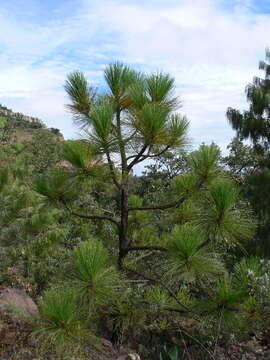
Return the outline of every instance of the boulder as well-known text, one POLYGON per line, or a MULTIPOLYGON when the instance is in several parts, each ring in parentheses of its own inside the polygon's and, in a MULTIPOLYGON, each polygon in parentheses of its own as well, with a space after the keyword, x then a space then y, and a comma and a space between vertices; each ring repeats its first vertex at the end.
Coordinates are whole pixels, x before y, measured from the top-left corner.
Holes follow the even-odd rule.
POLYGON ((29 320, 33 320, 39 317, 39 313, 38 308, 34 301, 26 294, 22 291, 14 288, 5 288, 0 291, 0 310, 8 312, 18 319, 29 320))

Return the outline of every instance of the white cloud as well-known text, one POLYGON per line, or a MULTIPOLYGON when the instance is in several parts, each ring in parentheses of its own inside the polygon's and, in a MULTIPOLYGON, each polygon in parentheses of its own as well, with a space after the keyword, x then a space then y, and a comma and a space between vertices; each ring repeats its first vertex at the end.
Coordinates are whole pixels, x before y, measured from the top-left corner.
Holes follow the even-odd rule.
POLYGON ((242 108, 246 106, 244 90, 246 85, 257 71, 257 63, 264 53, 270 31, 270 15, 256 15, 248 10, 248 3, 243 6, 237 6, 229 11, 220 10, 218 1, 198 1, 179 1, 176 5, 166 8, 159 8, 154 6, 133 5, 114 1, 102 2, 98 9, 98 14, 103 14, 102 21, 113 31, 117 31, 120 35, 119 43, 122 48, 123 58, 130 63, 138 62, 142 68, 145 63, 148 68, 161 68, 171 73, 175 76, 183 102, 183 110, 191 120, 191 134, 196 142, 216 140, 224 149, 233 134, 228 125, 225 117, 225 113, 228 106, 242 108))
POLYGON ((183 110, 191 120, 191 135, 196 143, 214 140, 224 148, 232 136, 232 132, 225 119, 225 113, 228 106, 245 108, 244 87, 257 72, 257 63, 263 57, 264 49, 268 45, 270 29, 270 14, 252 14, 249 2, 238 1, 232 9, 223 9, 221 0, 180 0, 164 1, 158 0, 145 2, 139 0, 135 2, 121 0, 81 0, 81 5, 70 9, 70 13, 52 20, 43 19, 42 23, 26 21, 11 12, 5 12, 0 18, 0 39, 3 51, 0 57, 1 72, 0 77, 0 101, 15 109, 44 119, 49 126, 60 127, 67 137, 76 133, 69 116, 63 107, 66 100, 62 86, 68 71, 79 68, 86 70, 89 77, 97 86, 101 79, 101 72, 105 63, 118 59, 134 64, 142 70, 164 69, 169 72, 176 78, 177 90, 183 101, 183 110))

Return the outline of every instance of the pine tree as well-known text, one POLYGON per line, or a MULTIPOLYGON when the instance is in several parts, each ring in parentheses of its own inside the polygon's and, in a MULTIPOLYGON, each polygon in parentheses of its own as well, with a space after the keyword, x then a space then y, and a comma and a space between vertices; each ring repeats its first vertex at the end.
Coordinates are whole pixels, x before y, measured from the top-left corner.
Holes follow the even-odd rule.
MULTIPOLYGON (((72 103, 68 107, 74 115, 75 122, 80 125, 85 138, 79 141, 69 141, 64 146, 63 156, 71 165, 67 168, 58 168, 38 176, 35 182, 35 189, 47 201, 56 205, 73 217, 96 224, 103 224, 95 236, 88 233, 84 242, 74 250, 73 280, 67 279, 67 285, 75 288, 78 302, 90 318, 93 313, 97 315, 100 307, 111 319, 113 336, 127 329, 132 332, 132 327, 165 330, 176 324, 177 316, 191 317, 196 320, 209 315, 209 308, 214 322, 224 313, 228 319, 230 313, 234 319, 243 298, 241 293, 234 288, 226 265, 228 252, 239 244, 245 248, 245 241, 252 237, 254 228, 253 219, 243 204, 239 204, 240 192, 220 166, 220 150, 216 145, 204 146, 186 156, 188 120, 175 112, 179 107, 179 99, 174 96, 174 81, 168 74, 158 73, 143 75, 121 64, 117 63, 107 67, 104 73, 108 92, 100 94, 89 85, 84 75, 77 71, 69 74, 65 87, 72 103), (151 198, 157 202, 153 203, 142 193, 132 192, 133 171, 136 166, 150 159, 157 159, 169 151, 185 154, 185 165, 181 173, 167 178, 163 193, 157 193, 151 198), (104 229, 108 230, 105 237, 101 234, 104 229), (131 282, 127 286, 123 278, 131 282)), ((243 316, 239 310, 238 319, 243 316)))
MULTIPOLYGON (((116 226, 119 236, 119 251, 118 262, 120 266, 128 253, 139 249, 133 246, 133 239, 128 237, 128 227, 130 215, 135 211, 158 210, 168 209, 176 206, 184 200, 180 199, 167 204, 144 206, 129 206, 129 181, 133 170, 136 165, 148 159, 156 158, 170 149, 182 147, 186 142, 186 133, 188 126, 188 119, 174 112, 179 108, 179 101, 174 95, 174 81, 168 74, 158 73, 147 76, 137 72, 122 64, 116 63, 107 67, 104 74, 109 93, 98 96, 89 85, 83 74, 79 72, 74 72, 69 75, 65 87, 71 101, 71 105, 67 105, 74 115, 75 121, 82 126, 93 151, 84 150, 86 155, 99 155, 106 160, 112 181, 118 194, 119 203, 116 216, 109 216, 107 211, 100 215, 89 215, 81 214, 82 217, 94 220, 98 219, 110 222, 116 226)), ((81 152, 73 146, 66 149, 66 157, 76 166, 86 167, 86 164, 79 164, 75 157, 71 158, 70 154, 81 152)), ((79 213, 73 214, 80 217, 79 213)))
POLYGON ((247 100, 249 103, 249 110, 245 111, 242 113, 236 109, 228 108, 227 113, 228 120, 240 139, 249 139, 259 151, 268 151, 270 144, 270 52, 268 48, 266 51, 266 61, 261 61, 259 65, 259 69, 263 70, 265 74, 264 79, 255 76, 252 84, 247 85, 246 90, 247 100))
POLYGON ((270 210, 269 205, 270 201, 268 187, 270 175, 270 52, 268 48, 266 51, 266 61, 259 62, 259 68, 264 71, 264 78, 255 77, 252 84, 249 84, 246 88, 246 93, 249 104, 249 110, 242 112, 235 109, 229 108, 227 114, 229 122, 234 130, 236 130, 237 138, 241 142, 232 147, 232 156, 228 159, 228 165, 233 169, 235 165, 243 174, 246 168, 245 184, 244 188, 247 196, 251 202, 258 216, 259 221, 259 225, 257 234, 261 243, 261 250, 263 254, 269 256, 270 252, 270 241, 269 237, 270 221, 270 210), (250 140, 253 146, 250 151, 247 145, 240 144, 244 140, 250 140), (248 154, 243 157, 240 152, 245 148, 248 154), (239 156, 242 156, 240 167, 239 164, 239 156))

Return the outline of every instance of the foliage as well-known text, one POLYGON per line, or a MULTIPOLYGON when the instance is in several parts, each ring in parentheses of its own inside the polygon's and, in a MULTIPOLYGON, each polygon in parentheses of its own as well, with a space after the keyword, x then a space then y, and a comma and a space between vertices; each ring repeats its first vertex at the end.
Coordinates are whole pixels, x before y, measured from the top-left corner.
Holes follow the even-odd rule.
POLYGON ((268 149, 270 137, 269 136, 269 127, 268 123, 270 114, 269 110, 270 106, 270 98, 269 94, 270 88, 270 70, 269 72, 270 67, 269 63, 270 59, 270 53, 268 49, 266 49, 266 61, 260 61, 259 68, 264 71, 265 78, 263 79, 255 77, 252 84, 249 84, 246 88, 247 99, 250 105, 249 111, 245 111, 241 114, 238 110, 228 108, 227 115, 230 123, 237 132, 238 137, 246 139, 249 138, 258 149, 268 149))
POLYGON ((270 54, 268 48, 266 51, 266 61, 260 61, 259 68, 264 71, 264 79, 255 77, 252 84, 247 85, 246 90, 247 100, 250 108, 242 113, 236 109, 228 108, 227 115, 229 122, 234 130, 236 130, 237 139, 231 145, 231 154, 225 160, 234 174, 242 176, 243 189, 247 199, 251 204, 258 215, 259 227, 258 225, 257 235, 260 240, 260 245, 255 248, 256 252, 264 256, 269 255, 270 251, 269 240, 269 218, 270 210, 268 205, 269 199, 267 190, 269 166, 269 146, 270 134, 269 130, 270 108, 270 75, 269 68, 270 54), (246 139, 252 142, 252 146, 243 145, 241 141, 246 139), (244 150, 247 154, 242 154, 244 150))
POLYGON ((162 360, 178 360, 179 358, 178 352, 178 348, 175 346, 168 349, 166 345, 164 345, 164 346, 160 353, 159 359, 162 360))
POLYGON ((216 276, 224 272, 224 268, 221 262, 217 258, 215 254, 211 254, 206 246, 204 246, 204 238, 199 228, 189 225, 180 226, 176 226, 171 233, 171 239, 169 243, 169 259, 168 274, 177 276, 188 282, 198 279, 208 279, 216 276))
POLYGON ((109 258, 108 253, 99 241, 91 239, 86 242, 82 242, 74 251, 73 259, 74 263, 74 277, 73 286, 83 302, 89 309, 91 311, 99 306, 103 306, 107 304, 112 304, 114 299, 118 296, 118 291, 120 288, 119 276, 115 268, 109 265, 109 258))
MULTIPOLYGON (((4 143, 1 155, 0 188, 0 226, 1 283, 19 286, 38 299, 41 315, 34 337, 44 353, 61 358, 64 352, 83 358, 91 346, 98 346, 98 337, 106 337, 116 344, 131 343, 149 347, 149 359, 161 348, 160 359, 179 359, 181 346, 196 343, 206 354, 209 339, 215 339, 216 345, 222 336, 228 339, 231 333, 240 338, 253 331, 264 329, 264 317, 269 316, 269 265, 266 259, 252 256, 251 245, 256 243, 256 214, 264 216, 267 212, 268 169, 255 173, 266 157, 254 150, 249 156, 243 153, 250 149, 238 139, 231 144, 232 153, 224 160, 217 145, 202 145, 194 151, 188 150, 188 120, 178 112, 181 102, 174 94, 174 79, 167 73, 142 74, 121 63, 108 65, 104 73, 106 91, 93 90, 82 72, 76 71, 68 75, 65 86, 70 102, 68 106, 85 139, 59 142, 57 130, 35 129, 29 142, 4 143), (146 162, 147 167, 142 176, 135 176, 136 167, 146 162), (253 213, 247 200, 253 197, 255 188, 256 196, 252 201, 253 213), (164 343, 177 345, 174 347, 161 347, 164 343)), ((257 99, 250 89, 250 99, 257 99)))
POLYGON ((94 337, 91 338, 91 334, 81 319, 75 293, 72 289, 66 289, 52 288, 46 291, 39 305, 42 325, 34 334, 39 344, 42 344, 41 348, 41 352, 44 353, 55 349, 57 355, 59 356, 70 353, 71 355, 80 354, 83 352, 83 345, 88 341, 94 340, 94 337))

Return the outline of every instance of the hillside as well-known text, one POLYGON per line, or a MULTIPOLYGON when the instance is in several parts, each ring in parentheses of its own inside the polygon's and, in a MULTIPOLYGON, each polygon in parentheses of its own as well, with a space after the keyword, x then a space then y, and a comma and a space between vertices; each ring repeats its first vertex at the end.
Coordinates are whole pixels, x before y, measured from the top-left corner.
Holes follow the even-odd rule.
POLYGON ((43 121, 41 119, 23 114, 19 112, 14 112, 6 107, 0 104, 0 143, 13 142, 19 142, 28 141, 32 139, 33 135, 37 130, 41 130, 48 131, 56 135, 56 140, 61 141, 63 140, 63 137, 59 130, 55 128, 47 128, 43 121))

